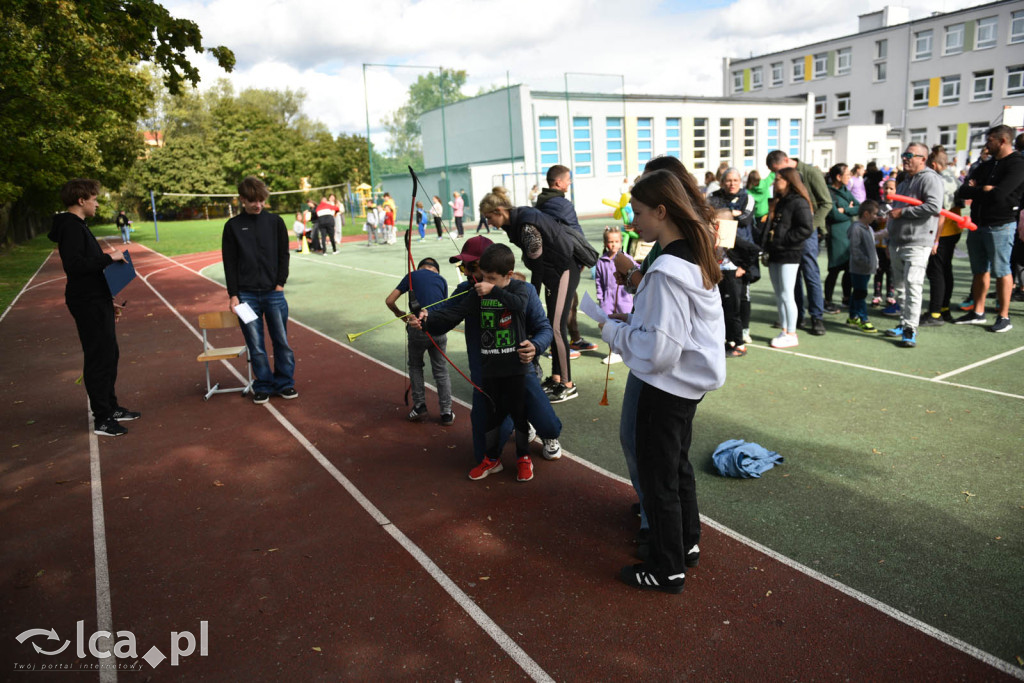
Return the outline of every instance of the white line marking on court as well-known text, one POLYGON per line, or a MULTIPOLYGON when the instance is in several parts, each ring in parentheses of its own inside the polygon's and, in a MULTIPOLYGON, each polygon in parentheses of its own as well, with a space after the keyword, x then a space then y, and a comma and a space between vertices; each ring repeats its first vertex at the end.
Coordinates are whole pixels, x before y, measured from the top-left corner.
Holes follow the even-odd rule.
MULTIPOLYGON (((92 426, 92 414, 90 409, 88 415, 90 459, 90 479, 94 550, 95 576, 98 630, 114 633, 112 625, 112 609, 102 487, 102 483, 98 437, 94 432, 92 426)), ((114 683, 117 679, 116 667, 100 667, 100 683, 114 683)), ((113 637, 99 639, 98 651, 112 652, 113 637)))
MULTIPOLYGON (((701 515, 702 522, 731 538, 769 556, 787 566, 821 582, 848 596, 853 598, 912 628, 920 631, 976 659, 1020 680, 1024 680, 1024 671, 1003 660, 919 620, 855 589, 839 582, 773 550, 716 522, 708 517, 701 515)), ((297 324, 376 364, 400 375, 405 374, 395 368, 324 333, 296 320, 297 324)), ((573 460, 609 478, 625 484, 632 484, 629 480, 613 473, 568 451, 563 448, 563 454, 573 460)), ((788 351, 772 349, 767 350, 778 351, 808 358, 814 360, 820 360, 872 370, 928 381, 927 379, 911 375, 881 370, 835 360, 816 357, 788 351)), ((147 280, 147 284, 163 302, 192 330, 195 335, 201 339, 199 334, 147 280)), ((233 367, 225 363, 230 370, 237 376, 240 381, 245 380, 233 367)), ((372 503, 366 502, 380 515, 382 519, 386 519, 372 503)), ((280 415, 268 402, 266 406, 273 413, 280 415)), ((200 274, 203 277, 221 286, 212 279, 200 274)), ((510 640, 509 644, 518 648, 514 641, 510 640)), ((476 606, 467 595, 467 599, 475 608, 476 606)), ((464 406, 469 407, 464 401, 457 401, 464 406)), ((489 619, 486 614, 481 611, 483 617, 489 619)), ((942 383, 952 386, 960 386, 949 383, 942 383)), ((284 420, 283 416, 279 416, 278 420, 284 420)), ((294 433, 302 436, 296 429, 294 433)), ((978 389, 975 387, 965 387, 963 388, 978 389)), ((291 425, 287 423, 286 430, 291 425)), ((309 448, 316 449, 310 444, 309 448)), ((295 429, 292 425, 290 431, 295 429)), ((423 558, 429 559, 425 554, 423 558)), ((375 514, 367 509, 370 514, 375 514)), ((459 590, 456 585, 455 590, 459 590)))
POLYGON ((29 289, 29 286, 53 255, 56 252, 52 251, 46 258, 44 258, 41 264, 19 292, 0 316, 0 323, 2 321, 14 306, 22 295, 29 289))
MULTIPOLYGON (((278 421, 312 456, 359 504, 385 531, 395 539, 462 608, 478 626, 488 634, 534 681, 553 682, 552 678, 467 595, 416 545, 406 536, 345 476, 288 420, 274 407, 268 403, 264 406, 278 421)), ((202 339, 201 335, 148 280, 143 278, 144 282, 154 293, 198 339, 202 339)), ((245 380, 231 364, 221 361, 241 381, 245 380)))
POLYGON ((943 374, 929 380, 935 382, 940 382, 951 376, 967 371, 1009 356, 1024 350, 1024 346, 1019 347, 963 367, 943 374))
POLYGON ((951 372, 933 378, 929 378, 886 369, 873 367, 832 358, 820 357, 798 352, 749 344, 748 348, 758 349, 776 353, 780 353, 833 364, 921 381, 998 395, 1006 397, 1024 400, 1024 396, 981 387, 944 381, 944 378, 1002 358, 1024 350, 1024 346, 951 372))
POLYGON ((297 260, 340 268, 392 278, 397 277, 402 277, 402 274, 396 275, 352 266, 340 263, 332 262, 321 259, 302 257, 293 257, 297 260))

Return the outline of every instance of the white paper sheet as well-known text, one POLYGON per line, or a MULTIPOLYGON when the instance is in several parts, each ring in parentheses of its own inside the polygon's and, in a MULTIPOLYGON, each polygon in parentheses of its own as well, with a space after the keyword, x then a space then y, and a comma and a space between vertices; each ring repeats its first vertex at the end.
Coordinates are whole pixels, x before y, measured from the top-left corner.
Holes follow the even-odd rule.
POLYGON ((244 325, 257 320, 258 318, 252 308, 246 303, 241 303, 234 307, 234 311, 244 325))
POLYGON ((580 302, 579 309, 596 322, 600 324, 607 322, 608 316, 590 296, 589 292, 585 292, 584 296, 580 302))

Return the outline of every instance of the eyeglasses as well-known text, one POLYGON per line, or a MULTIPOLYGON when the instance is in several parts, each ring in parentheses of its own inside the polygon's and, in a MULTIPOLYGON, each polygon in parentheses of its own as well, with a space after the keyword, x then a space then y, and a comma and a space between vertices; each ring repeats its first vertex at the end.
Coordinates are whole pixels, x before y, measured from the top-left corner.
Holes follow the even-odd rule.
POLYGON ((902 159, 908 161, 916 157, 924 158, 926 157, 923 155, 906 152, 901 155, 902 159))
POLYGON ((473 261, 471 262, 464 262, 460 263, 458 267, 460 271, 464 274, 468 275, 473 273, 479 270, 479 265, 477 261, 473 261))

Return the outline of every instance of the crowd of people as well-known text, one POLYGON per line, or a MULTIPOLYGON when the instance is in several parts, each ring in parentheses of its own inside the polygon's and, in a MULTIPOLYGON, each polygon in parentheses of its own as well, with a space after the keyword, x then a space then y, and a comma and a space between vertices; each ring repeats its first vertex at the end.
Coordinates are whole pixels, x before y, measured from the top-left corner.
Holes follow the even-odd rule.
MULTIPOLYGON (((527 483, 535 476, 527 444, 539 435, 546 460, 559 459, 561 423, 552 406, 580 395, 572 374, 573 350, 596 347, 573 330, 581 272, 593 268, 600 313, 592 311, 610 351, 605 363, 623 362, 629 369, 620 416, 620 443, 638 500, 637 554, 641 562, 621 569, 619 578, 633 588, 681 593, 687 570, 699 564, 701 530, 693 469, 688 454, 697 408, 704 396, 724 384, 727 359, 745 356, 750 339, 750 290, 766 266, 776 300, 778 333, 769 343, 777 349, 798 346, 798 330, 825 334, 824 315, 846 311, 846 323, 867 334, 878 332, 868 317, 870 279, 875 277, 872 304, 899 321, 884 333, 906 349, 917 346, 919 328, 945 324, 984 325, 993 333, 1010 331, 1009 301, 1020 298, 1024 251, 1021 198, 1024 193, 1024 138, 1005 125, 987 130, 985 157, 958 179, 944 149, 911 142, 902 155, 902 170, 887 176, 876 168, 836 164, 825 173, 777 149, 767 156, 768 177, 724 167, 701 187, 678 159, 669 155, 650 160, 631 188, 632 224, 604 229, 602 254, 589 246, 567 192, 572 179, 568 167, 552 166, 533 206, 516 206, 500 186, 479 200, 479 211, 489 227, 504 231, 512 247, 479 235, 466 240, 452 261, 467 277, 450 296, 436 259, 426 257, 386 296, 385 305, 407 323, 412 422, 428 418, 423 356, 430 355, 442 426, 455 423, 444 335, 462 323, 474 392, 470 417, 475 461, 468 478, 478 481, 502 471, 502 449, 511 436, 515 440, 516 480, 527 483), (952 258, 964 220, 960 212, 970 212, 966 244, 972 276, 970 296, 952 312, 952 258), (720 221, 736 222, 735 240, 720 244, 720 221), (646 247, 646 254, 622 251, 626 231, 646 247), (997 314, 990 325, 985 302, 994 278, 997 314), (821 239, 828 252, 824 284, 818 264, 821 239), (538 360, 550 347, 551 371, 545 379, 538 360), (931 294, 925 310, 922 287, 927 278, 931 294), (530 273, 516 272, 517 255, 530 273), (407 295, 408 311, 397 305, 407 295)), ((263 210, 269 193, 261 180, 250 175, 238 187, 243 211, 224 225, 222 253, 231 309, 249 308, 257 322, 240 323, 253 365, 253 403, 295 398, 294 355, 287 340, 289 236, 281 217, 263 210), (264 321, 273 345, 273 367, 265 350, 264 321)), ((85 357, 85 377, 98 435, 117 436, 126 432, 121 423, 141 416, 119 405, 115 392, 117 347, 104 269, 122 255, 104 253, 84 222, 95 210, 98 182, 74 180, 61 191, 68 211, 55 217, 52 233, 68 276, 66 303, 77 323, 85 357)), ((314 250, 336 252, 341 207, 332 195, 309 205, 314 250)), ((394 243, 396 205, 387 193, 367 214, 368 240, 394 243)), ((421 240, 431 216, 442 238, 441 199, 434 195, 430 208, 417 205, 421 240)), ((297 214, 294 230, 306 236, 306 216, 297 214)), ((465 210, 457 191, 451 203, 458 219, 465 210)))

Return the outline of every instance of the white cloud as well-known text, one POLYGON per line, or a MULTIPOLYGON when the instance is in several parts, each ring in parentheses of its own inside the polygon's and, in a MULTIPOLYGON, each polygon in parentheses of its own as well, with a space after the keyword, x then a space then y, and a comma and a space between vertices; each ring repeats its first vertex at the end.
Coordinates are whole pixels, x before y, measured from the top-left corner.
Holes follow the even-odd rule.
MULTIPOLYGON (((234 73, 225 75, 205 54, 197 59, 206 87, 220 77, 229 77, 238 90, 247 87, 304 89, 307 94, 306 113, 336 132, 366 133, 363 63, 437 65, 468 71, 466 94, 473 95, 482 86, 505 83, 507 70, 513 83, 524 83, 535 89, 564 89, 566 72, 623 74, 628 93, 722 95, 722 58, 762 54, 857 32, 857 15, 884 8, 885 0, 872 0, 862 5, 843 0, 740 0, 712 9, 648 0, 625 3, 614 0, 518 0, 301 0, 292 3, 281 0, 170 0, 164 4, 171 13, 198 22, 205 45, 225 45, 234 51, 239 62, 234 73)), ((369 115, 375 142, 383 142, 381 119, 404 102, 408 86, 423 70, 371 68, 367 70, 369 115)), ((978 4, 959 0, 903 0, 913 18, 978 4)), ((571 75, 569 88, 619 92, 618 78, 571 75)))

